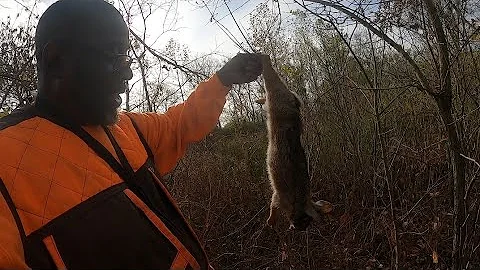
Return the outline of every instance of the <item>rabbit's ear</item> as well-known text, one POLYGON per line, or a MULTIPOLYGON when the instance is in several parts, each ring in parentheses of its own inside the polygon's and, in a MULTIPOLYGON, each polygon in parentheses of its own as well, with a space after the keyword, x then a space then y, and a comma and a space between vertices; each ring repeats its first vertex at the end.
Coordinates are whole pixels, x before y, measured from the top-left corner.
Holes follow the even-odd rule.
POLYGON ((313 203, 314 208, 318 211, 324 214, 325 214, 329 213, 333 211, 333 206, 330 202, 322 200, 316 201, 318 202, 313 203))

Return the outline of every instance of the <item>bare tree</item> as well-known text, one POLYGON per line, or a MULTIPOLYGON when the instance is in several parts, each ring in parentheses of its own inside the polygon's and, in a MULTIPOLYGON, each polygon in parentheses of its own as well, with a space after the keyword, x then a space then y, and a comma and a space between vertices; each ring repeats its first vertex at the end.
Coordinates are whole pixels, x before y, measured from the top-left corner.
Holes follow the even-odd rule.
MULTIPOLYGON (((450 57, 457 52, 449 49, 445 26, 446 17, 440 11, 445 3, 441 2, 435 3, 431 0, 425 0, 421 2, 415 2, 416 6, 403 7, 401 3, 394 2, 400 9, 409 10, 413 15, 424 10, 428 17, 423 17, 423 31, 432 33, 436 41, 437 46, 430 46, 432 59, 435 64, 437 77, 430 78, 414 59, 405 47, 389 36, 387 32, 383 31, 372 18, 376 15, 375 10, 365 16, 365 8, 368 8, 368 3, 356 2, 347 3, 318 0, 309 1, 317 3, 330 8, 317 11, 321 14, 326 13, 330 14, 332 8, 341 12, 362 25, 386 42, 399 53, 400 53, 411 66, 417 78, 417 88, 430 94, 436 103, 445 128, 448 135, 448 145, 454 190, 453 194, 454 202, 454 224, 453 257, 454 261, 453 265, 455 269, 463 269, 467 261, 463 250, 466 236, 465 179, 466 172, 465 159, 461 156, 465 149, 462 137, 465 132, 461 122, 455 120, 452 101, 452 77, 450 57)), ((455 26, 460 30, 460 24, 468 20, 463 13, 457 12, 456 24, 447 27, 455 26)), ((468 43, 469 37, 478 29, 469 29, 464 37, 468 43)), ((403 19, 401 14, 388 13, 391 18, 403 19)), ((462 7, 450 2, 447 4, 452 6, 458 11, 462 7)), ((397 24, 394 30, 398 30, 405 25, 397 24)), ((380 2, 380 6, 389 6, 389 3, 380 2)), ((419 27, 419 25, 408 25, 410 29, 419 27)), ((430 40, 425 42, 430 45, 430 40)), ((454 33, 459 35, 460 31, 454 33)))

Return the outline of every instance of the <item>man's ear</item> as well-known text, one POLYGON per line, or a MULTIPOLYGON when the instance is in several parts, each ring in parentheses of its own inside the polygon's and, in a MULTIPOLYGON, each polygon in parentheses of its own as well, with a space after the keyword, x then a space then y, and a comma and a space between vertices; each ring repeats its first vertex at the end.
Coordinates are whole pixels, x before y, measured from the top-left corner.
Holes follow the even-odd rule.
POLYGON ((63 53, 58 44, 52 42, 48 42, 44 47, 42 51, 42 66, 45 71, 49 76, 57 78, 62 78, 64 74, 65 58, 62 54, 63 53))

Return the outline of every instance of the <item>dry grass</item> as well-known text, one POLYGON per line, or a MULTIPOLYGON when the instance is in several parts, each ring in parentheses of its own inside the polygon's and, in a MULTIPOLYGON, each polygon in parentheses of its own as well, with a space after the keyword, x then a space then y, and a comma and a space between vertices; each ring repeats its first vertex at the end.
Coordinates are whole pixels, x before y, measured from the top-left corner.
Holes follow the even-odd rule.
MULTIPOLYGON (((335 213, 314 224, 305 232, 287 231, 288 225, 285 221, 274 229, 265 226, 271 193, 265 169, 266 131, 263 124, 237 123, 215 132, 203 141, 194 145, 173 173, 166 178, 166 182, 184 213, 193 225, 205 247, 213 266, 219 269, 358 269, 389 268, 391 264, 392 249, 395 244, 393 234, 397 234, 400 269, 445 269, 450 263, 452 228, 450 185, 444 153, 429 154, 432 158, 423 157, 423 162, 418 162, 404 150, 398 150, 394 139, 388 144, 393 146, 389 151, 390 155, 397 155, 391 167, 391 179, 393 186, 393 206, 395 217, 391 217, 388 198, 383 179, 375 175, 371 163, 367 162, 353 170, 354 158, 349 158, 338 151, 339 155, 333 154, 337 149, 330 149, 324 155, 317 150, 315 154, 319 161, 312 170, 312 187, 314 199, 327 199, 335 204, 335 213), (438 263, 434 263, 432 257, 434 250, 438 255, 438 263), (393 231, 392 222, 395 222, 397 232, 393 231)), ((317 147, 326 147, 320 141, 317 147)), ((336 144, 330 144, 330 148, 337 148, 336 144)), ((441 147, 434 151, 443 151, 441 147)))

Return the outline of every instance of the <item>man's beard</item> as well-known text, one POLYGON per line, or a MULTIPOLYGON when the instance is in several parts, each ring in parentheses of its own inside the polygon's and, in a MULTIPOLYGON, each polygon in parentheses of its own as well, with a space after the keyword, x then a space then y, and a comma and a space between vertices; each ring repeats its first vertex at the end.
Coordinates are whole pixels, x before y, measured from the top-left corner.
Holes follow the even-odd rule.
POLYGON ((114 84, 107 80, 108 75, 103 76, 99 76, 100 72, 94 72, 93 70, 83 69, 76 73, 74 95, 76 98, 78 106, 82 111, 83 125, 111 125, 118 122, 119 105, 117 99, 119 95, 114 93, 115 89, 111 89, 114 84))
POLYGON ((109 103, 107 97, 100 97, 92 97, 83 101, 83 105, 86 109, 85 116, 86 125, 110 125, 114 124, 118 122, 118 114, 120 109, 116 107, 109 103))
POLYGON ((118 95, 106 93, 105 88, 97 85, 77 85, 72 94, 75 105, 80 112, 80 121, 82 125, 111 125, 118 122, 120 108, 115 99, 118 95))

